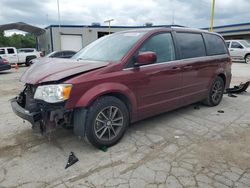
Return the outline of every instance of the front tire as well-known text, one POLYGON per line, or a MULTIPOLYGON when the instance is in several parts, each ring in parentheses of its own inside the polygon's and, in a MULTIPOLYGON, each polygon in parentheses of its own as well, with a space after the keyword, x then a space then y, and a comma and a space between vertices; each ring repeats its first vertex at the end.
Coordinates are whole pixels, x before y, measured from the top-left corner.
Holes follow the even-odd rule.
POLYGON ((205 105, 210 106, 217 106, 221 101, 223 97, 224 87, 225 89, 225 84, 222 78, 218 76, 213 82, 209 90, 208 96, 207 97, 203 102, 205 105))
POLYGON ((129 122, 129 115, 128 110, 125 104, 119 99, 115 97, 109 96, 105 96, 96 100, 90 107, 87 115, 86 126, 86 137, 89 142, 96 147, 100 148, 104 146, 109 147, 115 145, 123 136, 128 126, 129 122))
POLYGON ((245 63, 250 64, 250 54, 249 54, 245 56, 245 63))

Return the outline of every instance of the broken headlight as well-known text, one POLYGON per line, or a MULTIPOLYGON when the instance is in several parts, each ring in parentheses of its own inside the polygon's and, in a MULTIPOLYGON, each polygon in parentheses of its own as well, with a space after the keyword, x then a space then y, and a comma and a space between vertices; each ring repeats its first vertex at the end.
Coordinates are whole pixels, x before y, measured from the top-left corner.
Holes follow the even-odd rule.
POLYGON ((38 86, 35 93, 34 97, 35 99, 39 99, 49 103, 55 103, 64 101, 68 99, 69 98, 72 86, 71 84, 57 84, 53 85, 48 85, 38 86))

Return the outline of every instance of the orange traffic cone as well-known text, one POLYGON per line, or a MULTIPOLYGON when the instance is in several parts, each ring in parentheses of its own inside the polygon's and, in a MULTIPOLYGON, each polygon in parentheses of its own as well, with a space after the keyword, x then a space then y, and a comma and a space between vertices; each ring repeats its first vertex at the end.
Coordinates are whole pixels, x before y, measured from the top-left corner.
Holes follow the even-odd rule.
POLYGON ((15 69, 18 70, 19 68, 19 66, 17 62, 15 65, 15 69))

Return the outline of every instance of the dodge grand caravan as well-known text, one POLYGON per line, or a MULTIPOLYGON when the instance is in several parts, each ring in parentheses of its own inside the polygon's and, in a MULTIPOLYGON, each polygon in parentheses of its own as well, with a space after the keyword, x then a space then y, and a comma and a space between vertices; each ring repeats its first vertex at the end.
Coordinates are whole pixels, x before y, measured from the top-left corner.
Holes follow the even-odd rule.
POLYGON ((34 64, 22 75, 21 80, 25 85, 24 90, 15 98, 11 100, 12 109, 17 115, 31 123, 33 128, 39 127, 43 131, 48 132, 61 125, 72 125, 75 134, 85 138, 96 147, 111 146, 115 144, 121 139, 130 123, 134 122, 199 101, 209 106, 216 106, 221 102, 224 89, 229 87, 231 79, 231 59, 223 38, 217 34, 194 29, 180 28, 154 28, 119 32, 99 39, 82 49, 71 59, 45 59, 40 63, 34 64))

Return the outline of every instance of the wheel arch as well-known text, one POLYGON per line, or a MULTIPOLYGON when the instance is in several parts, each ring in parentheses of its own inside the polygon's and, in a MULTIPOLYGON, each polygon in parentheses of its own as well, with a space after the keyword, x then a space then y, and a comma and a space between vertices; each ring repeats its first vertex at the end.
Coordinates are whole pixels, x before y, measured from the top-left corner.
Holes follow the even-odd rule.
POLYGON ((222 78, 224 82, 224 87, 226 84, 226 80, 227 82, 226 77, 224 73, 220 73, 219 72, 218 77, 221 77, 222 78))
POLYGON ((77 102, 75 106, 76 107, 87 107, 87 108, 96 100, 101 97, 106 96, 113 96, 121 100, 125 104, 128 109, 130 117, 131 118, 133 119, 134 115, 136 112, 137 103, 135 94, 128 88, 125 86, 119 83, 108 83, 104 84, 98 85, 84 93, 77 102))
POLYGON ((101 95, 97 98, 107 96, 112 96, 117 98, 121 100, 126 106, 129 112, 129 117, 131 117, 132 113, 132 108, 133 110, 132 105, 130 99, 124 94, 120 92, 110 92, 106 93, 102 95, 101 95))
POLYGON ((29 61, 38 57, 35 55, 28 55, 29 56, 26 56, 25 60, 27 63, 28 59, 29 61))
POLYGON ((247 56, 250 55, 250 52, 249 52, 245 54, 244 58, 245 60, 247 56))

